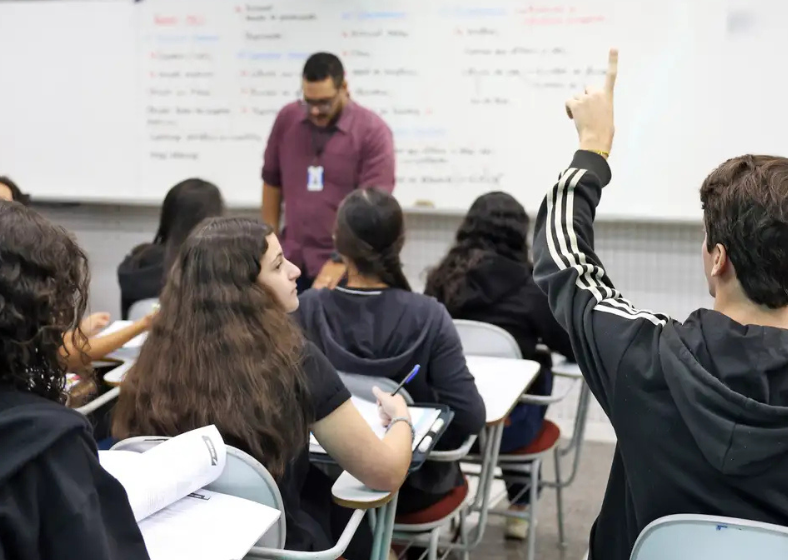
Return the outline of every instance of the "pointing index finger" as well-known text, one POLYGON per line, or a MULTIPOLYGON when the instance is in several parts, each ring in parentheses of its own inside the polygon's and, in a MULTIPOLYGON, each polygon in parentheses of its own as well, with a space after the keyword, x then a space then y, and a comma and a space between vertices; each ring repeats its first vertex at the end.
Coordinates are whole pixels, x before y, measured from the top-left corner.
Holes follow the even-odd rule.
POLYGON ((618 66, 618 49, 612 48, 609 53, 608 66, 606 74, 606 81, 605 86, 607 91, 611 94, 613 93, 617 76, 618 66))

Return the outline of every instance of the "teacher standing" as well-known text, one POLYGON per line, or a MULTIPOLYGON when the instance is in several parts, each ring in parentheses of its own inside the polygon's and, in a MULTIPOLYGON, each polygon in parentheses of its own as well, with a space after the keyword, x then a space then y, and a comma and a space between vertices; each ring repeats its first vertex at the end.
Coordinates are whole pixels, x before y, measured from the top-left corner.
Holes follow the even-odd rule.
POLYGON ((298 281, 298 292, 311 288, 334 288, 346 273, 345 266, 334 251, 332 232, 338 206, 347 194, 356 189, 374 187, 392 192, 395 180, 395 160, 392 132, 381 117, 351 100, 343 66, 338 57, 329 53, 315 53, 306 60, 302 77, 302 100, 291 103, 280 110, 272 128, 264 156, 262 218, 278 232, 283 204, 285 209, 285 226, 280 235, 286 258, 301 268, 302 274, 298 281))

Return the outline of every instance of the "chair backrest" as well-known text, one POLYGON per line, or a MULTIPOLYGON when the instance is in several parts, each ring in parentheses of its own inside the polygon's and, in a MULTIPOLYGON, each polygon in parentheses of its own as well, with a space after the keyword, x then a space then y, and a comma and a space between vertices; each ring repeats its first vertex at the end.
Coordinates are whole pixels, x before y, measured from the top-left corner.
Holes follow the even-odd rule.
MULTIPOLYGON (((282 511, 276 526, 268 531, 255 546, 277 549, 284 549, 286 534, 286 525, 283 500, 275 481, 265 467, 247 453, 228 445, 226 446, 227 454, 225 467, 219 478, 205 488, 209 490, 250 500, 282 511)), ((119 442, 112 447, 113 450, 122 450, 144 452, 170 438, 163 437, 134 437, 119 442)))
POLYGON ((632 552, 630 560, 695 560, 701 558, 712 558, 716 560, 739 560, 743 558, 751 558, 761 560, 775 560, 788 558, 788 528, 759 522, 731 518, 691 514, 681 514, 663 517, 651 523, 640 533, 632 552))
POLYGON ((501 358, 522 359, 522 354, 516 341, 512 335, 505 330, 497 326, 482 322, 456 319, 454 324, 459 334, 464 354, 501 358))
MULTIPOLYGON (((359 397, 368 401, 375 402, 376 400, 372 392, 372 388, 376 386, 385 391, 393 392, 399 384, 389 378, 368 376, 364 375, 339 372, 340 377, 352 395, 359 397)), ((408 404, 413 404, 413 400, 404 387, 399 392, 408 404)))
POLYGON ((128 314, 128 320, 133 321, 138 321, 151 313, 159 302, 158 298, 151 298, 140 300, 130 306, 128 314))

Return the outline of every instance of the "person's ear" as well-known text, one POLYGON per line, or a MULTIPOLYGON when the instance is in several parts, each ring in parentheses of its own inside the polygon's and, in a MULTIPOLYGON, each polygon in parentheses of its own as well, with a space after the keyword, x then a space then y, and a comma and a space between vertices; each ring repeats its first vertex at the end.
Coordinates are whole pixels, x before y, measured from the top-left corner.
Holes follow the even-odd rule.
POLYGON ((348 91, 348 83, 346 79, 343 79, 343 81, 340 87, 340 91, 347 93, 348 91))
POLYGON ((721 276, 727 272, 730 262, 728 257, 726 248, 722 245, 718 243, 715 246, 712 251, 712 262, 711 277, 717 277, 721 276))

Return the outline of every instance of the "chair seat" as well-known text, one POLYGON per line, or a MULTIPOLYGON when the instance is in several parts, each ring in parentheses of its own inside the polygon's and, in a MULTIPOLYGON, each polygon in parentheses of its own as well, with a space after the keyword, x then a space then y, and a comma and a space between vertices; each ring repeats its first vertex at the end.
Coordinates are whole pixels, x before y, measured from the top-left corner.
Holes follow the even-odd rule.
POLYGON ((532 455, 541 454, 551 450, 557 445, 561 435, 560 428, 552 421, 545 419, 541 428, 535 439, 528 445, 509 452, 501 453, 500 457, 513 456, 532 455))
POLYGON ((434 504, 422 510, 405 514, 397 515, 395 521, 396 525, 421 525, 435 522, 444 519, 461 506, 468 494, 470 490, 466 479, 463 485, 453 489, 443 498, 434 504))

